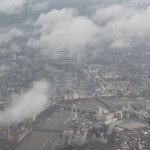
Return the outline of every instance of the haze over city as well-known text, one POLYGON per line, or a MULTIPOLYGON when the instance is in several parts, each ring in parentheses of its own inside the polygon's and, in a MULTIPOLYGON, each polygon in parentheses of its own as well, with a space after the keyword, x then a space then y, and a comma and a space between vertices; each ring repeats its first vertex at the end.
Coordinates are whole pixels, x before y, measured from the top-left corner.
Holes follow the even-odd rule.
POLYGON ((0 150, 76 150, 80 149, 123 150, 148 150, 150 146, 150 41, 150 2, 147 0, 49 0, 0 0, 0 150))

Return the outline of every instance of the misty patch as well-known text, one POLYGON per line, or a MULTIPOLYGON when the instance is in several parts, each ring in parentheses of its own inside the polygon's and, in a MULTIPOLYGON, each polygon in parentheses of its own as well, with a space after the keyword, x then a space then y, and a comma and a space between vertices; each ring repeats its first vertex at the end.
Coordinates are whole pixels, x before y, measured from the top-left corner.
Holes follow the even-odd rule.
POLYGON ((37 114, 44 110, 45 109, 47 104, 48 104, 48 98, 47 94, 48 94, 49 85, 46 81, 42 80, 42 81, 35 82, 33 83, 33 87, 24 93, 16 97, 14 97, 9 107, 5 109, 3 113, 0 116, 0 124, 9 124, 17 122, 17 123, 25 120, 31 118, 33 114, 37 114))

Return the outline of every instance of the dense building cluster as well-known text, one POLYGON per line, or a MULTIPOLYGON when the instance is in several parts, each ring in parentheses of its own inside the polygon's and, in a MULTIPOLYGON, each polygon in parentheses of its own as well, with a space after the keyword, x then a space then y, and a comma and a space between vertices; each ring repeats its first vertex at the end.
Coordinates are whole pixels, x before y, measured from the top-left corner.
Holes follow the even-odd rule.
MULTIPOLYGON (((148 150, 150 145, 149 146, 150 140, 149 142, 150 134, 150 121, 149 123, 150 116, 149 111, 150 109, 147 109, 143 107, 143 109, 137 109, 137 107, 133 106, 129 103, 127 105, 117 106, 113 107, 113 106, 108 109, 100 107, 99 107, 92 111, 82 111, 79 109, 76 110, 72 109, 72 112, 76 114, 76 117, 69 118, 67 121, 70 125, 68 130, 63 131, 62 136, 62 143, 60 143, 56 146, 63 147, 67 147, 71 145, 82 145, 89 142, 89 141, 98 142, 100 143, 108 146, 107 149, 122 150, 129 150, 133 149, 140 150, 148 150)), ((74 104, 73 107, 74 109, 74 104)))
POLYGON ((143 51, 142 57, 140 51, 135 53, 135 51, 128 52, 124 49, 124 53, 120 54, 114 50, 106 52, 106 51, 99 52, 99 55, 95 56, 93 60, 91 56, 96 52, 94 52, 84 58, 80 60, 75 61, 70 58, 60 58, 59 61, 51 58, 47 58, 46 56, 42 56, 34 50, 29 50, 23 51, 23 50, 16 53, 11 52, 2 53, 0 57, 0 100, 3 101, 11 100, 11 96, 18 94, 31 86, 33 81, 43 78, 48 79, 51 84, 53 88, 52 95, 58 99, 74 99, 90 97, 94 95, 98 95, 100 97, 144 97, 149 97, 150 82, 149 77, 149 61, 147 55, 147 50, 143 51), (134 58, 136 57, 140 57, 140 60, 134 58))

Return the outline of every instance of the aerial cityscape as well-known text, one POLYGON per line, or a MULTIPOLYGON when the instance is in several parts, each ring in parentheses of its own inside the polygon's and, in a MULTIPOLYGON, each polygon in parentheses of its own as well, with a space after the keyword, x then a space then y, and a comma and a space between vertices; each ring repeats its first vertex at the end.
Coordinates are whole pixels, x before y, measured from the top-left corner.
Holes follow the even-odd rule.
POLYGON ((150 18, 150 2, 146 0, 55 0, 0 0, 0 150, 150 150, 150 18))

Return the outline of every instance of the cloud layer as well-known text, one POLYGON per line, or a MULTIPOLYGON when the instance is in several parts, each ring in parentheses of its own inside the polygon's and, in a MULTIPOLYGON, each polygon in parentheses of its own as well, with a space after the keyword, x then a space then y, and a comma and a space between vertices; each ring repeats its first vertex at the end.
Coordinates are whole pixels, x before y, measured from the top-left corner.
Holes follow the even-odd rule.
MULTIPOLYGON (((40 2, 42 1, 16 0, 4 0, 0 2, 0 12, 11 14, 16 13, 23 8, 23 6, 26 2, 27 8, 33 9, 32 13, 36 11, 37 14, 43 11, 43 13, 39 14, 35 20, 34 15, 29 18, 30 21, 28 22, 34 29, 32 33, 28 36, 27 45, 36 49, 40 49, 42 53, 54 57, 59 57, 62 53, 68 56, 78 55, 79 56, 83 55, 89 48, 93 49, 97 48, 101 49, 104 45, 110 49, 113 48, 134 48, 140 45, 146 46, 150 46, 149 42, 150 38, 150 2, 146 0, 133 0, 121 1, 113 0, 102 1, 96 6, 91 6, 84 10, 88 10, 88 15, 81 15, 79 9, 69 8, 65 8, 55 9, 48 11, 51 2, 47 0, 40 2)), ((6 34, 1 33, 0 39, 0 43, 3 41, 8 41, 12 38, 16 36, 22 36, 24 33, 16 29, 9 30, 6 34)), ((96 0, 92 3, 92 0, 89 3, 93 4, 98 3, 98 0, 96 0)))

